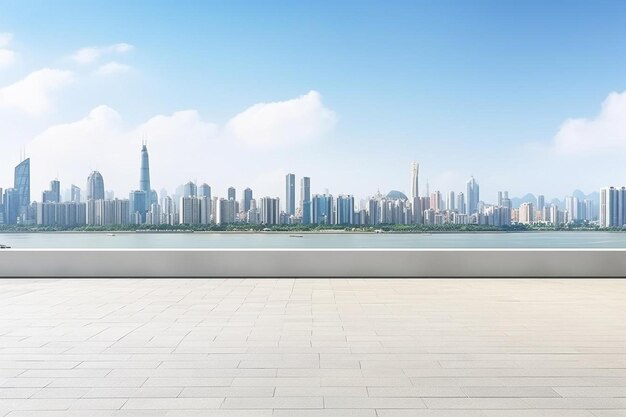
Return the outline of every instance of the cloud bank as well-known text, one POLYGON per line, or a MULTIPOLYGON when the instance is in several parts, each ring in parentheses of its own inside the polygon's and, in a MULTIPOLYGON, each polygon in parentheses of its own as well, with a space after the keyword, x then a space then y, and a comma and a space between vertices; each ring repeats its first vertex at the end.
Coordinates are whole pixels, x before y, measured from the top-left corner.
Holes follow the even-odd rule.
POLYGON ((554 138, 554 150, 560 154, 574 154, 597 153, 626 148, 626 91, 621 93, 613 92, 603 101, 599 115, 593 118, 575 118, 566 120, 561 126, 554 138))
POLYGON ((253 164, 263 163, 263 158, 258 158, 260 145, 269 150, 293 144, 318 140, 333 127, 336 119, 333 112, 322 105, 320 93, 311 92, 298 98, 281 102, 256 104, 236 115, 221 128, 217 124, 204 120, 196 110, 185 110, 166 115, 158 115, 134 126, 127 126, 119 113, 111 107, 103 105, 96 107, 80 120, 50 127, 36 137, 29 145, 33 169, 33 190, 44 189, 54 173, 59 172, 65 188, 72 182, 82 187, 90 171, 96 169, 103 173, 106 189, 114 189, 123 196, 137 185, 140 146, 143 138, 147 138, 151 159, 151 165, 159 168, 152 171, 152 182, 157 187, 166 187, 172 192, 176 186, 190 180, 207 181, 233 169, 233 158, 237 158, 237 165, 249 167, 253 164), (259 136, 253 134, 258 130, 259 136))
POLYGON ((48 112, 52 109, 52 93, 69 84, 73 81, 74 77, 73 73, 69 71, 56 69, 45 68, 31 73, 21 80, 0 89, 0 108, 4 108, 18 110, 31 116, 38 116, 48 112))
POLYGON ((320 137, 334 127, 337 121, 336 115, 323 105, 321 95, 316 91, 311 91, 306 94, 294 99, 279 102, 263 103, 255 104, 234 117, 225 125, 225 133, 247 145, 254 146, 280 146, 301 143, 320 137))

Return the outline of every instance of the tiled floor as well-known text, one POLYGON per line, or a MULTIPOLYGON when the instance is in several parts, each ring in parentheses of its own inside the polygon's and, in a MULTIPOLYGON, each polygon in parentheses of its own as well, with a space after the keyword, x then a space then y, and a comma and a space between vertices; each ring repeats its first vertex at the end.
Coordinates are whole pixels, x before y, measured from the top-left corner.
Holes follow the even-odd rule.
POLYGON ((87 416, 192 417, 196 416, 361 417, 626 417, 626 280, 462 279, 207 279, 15 280, 0 280, 0 416, 87 416))

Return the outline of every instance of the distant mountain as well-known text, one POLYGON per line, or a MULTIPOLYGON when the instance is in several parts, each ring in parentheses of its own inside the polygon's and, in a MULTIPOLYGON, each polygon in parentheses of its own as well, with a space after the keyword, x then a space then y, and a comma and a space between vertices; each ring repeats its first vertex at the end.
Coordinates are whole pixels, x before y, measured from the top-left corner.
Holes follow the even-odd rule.
POLYGON ((511 203, 513 208, 519 208, 519 206, 523 203, 531 203, 535 204, 537 203, 537 199, 535 195, 531 193, 529 193, 521 197, 515 197, 511 198, 511 203))
MULTIPOLYGON (((599 192, 594 192, 587 194, 580 190, 574 190, 570 195, 575 197, 582 201, 586 199, 589 199, 593 201, 595 206, 597 207, 599 203, 599 192)), ((537 204, 537 199, 535 195, 530 192, 522 197, 515 197, 511 198, 512 206, 514 208, 518 208, 523 203, 530 203, 537 204)), ((565 209, 565 198, 561 199, 555 198, 550 201, 546 200, 546 204, 555 204, 561 209, 565 209)))

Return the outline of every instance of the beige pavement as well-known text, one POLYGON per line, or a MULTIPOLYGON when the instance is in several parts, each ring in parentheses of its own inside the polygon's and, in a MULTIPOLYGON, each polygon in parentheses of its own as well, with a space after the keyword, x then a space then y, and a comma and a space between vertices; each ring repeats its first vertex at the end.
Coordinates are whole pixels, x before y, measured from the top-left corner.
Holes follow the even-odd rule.
POLYGON ((4 280, 0 281, 0 416, 87 416, 192 417, 197 416, 368 417, 626 417, 626 279, 126 279, 4 280))

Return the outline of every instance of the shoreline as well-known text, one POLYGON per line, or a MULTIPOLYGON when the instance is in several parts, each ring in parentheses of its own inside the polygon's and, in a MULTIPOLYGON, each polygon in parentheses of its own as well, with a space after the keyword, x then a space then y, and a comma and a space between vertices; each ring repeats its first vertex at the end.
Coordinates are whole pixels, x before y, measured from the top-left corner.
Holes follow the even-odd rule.
POLYGON ((379 235, 399 234, 406 235, 410 234, 419 235, 448 234, 521 234, 544 233, 570 233, 575 232, 586 233, 590 232, 603 233, 624 233, 626 230, 604 230, 582 229, 560 230, 433 230, 415 231, 409 230, 405 231, 397 230, 392 230, 380 232, 365 230, 321 230, 313 231, 309 230, 303 231, 286 231, 282 230, 272 231, 244 230, 215 231, 207 230, 103 230, 93 231, 71 230, 56 230, 52 231, 40 230, 0 230, 0 234, 91 234, 114 235, 125 235, 138 234, 142 235, 159 234, 222 234, 271 235, 364 235, 379 235))

